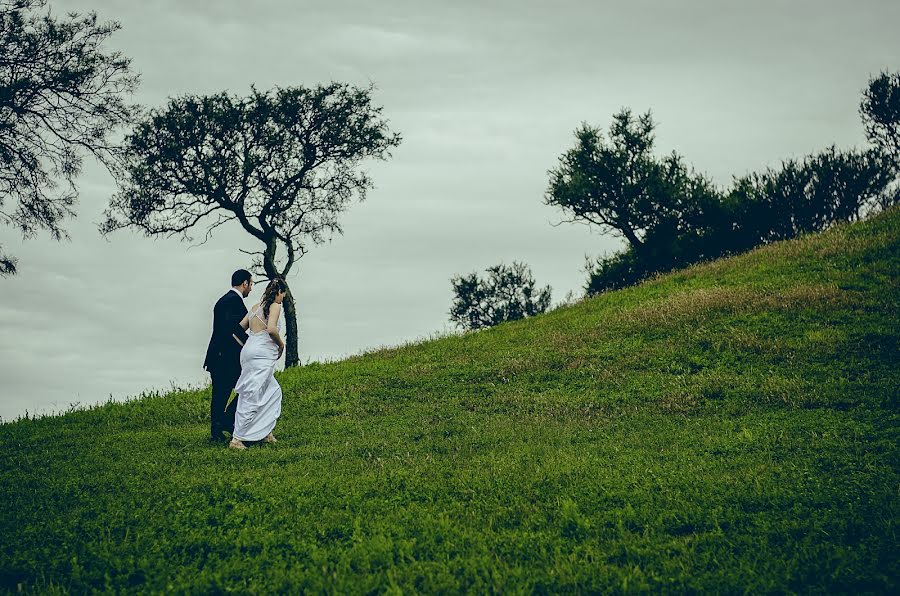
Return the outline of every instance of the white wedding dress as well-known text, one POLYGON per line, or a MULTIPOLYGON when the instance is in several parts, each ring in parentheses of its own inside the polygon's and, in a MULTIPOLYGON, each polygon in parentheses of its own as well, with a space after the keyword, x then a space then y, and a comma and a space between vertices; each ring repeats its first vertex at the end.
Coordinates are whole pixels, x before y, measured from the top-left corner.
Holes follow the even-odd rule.
MULTIPOLYGON (((261 305, 250 316, 250 321, 256 318, 266 325, 261 331, 252 331, 252 326, 248 326, 248 338, 240 354, 241 373, 234 390, 237 395, 237 405, 233 438, 243 441, 256 441, 264 439, 274 428, 281 413, 282 389, 274 377, 275 366, 279 357, 278 346, 267 331, 267 324, 261 305)), ((282 333, 282 322, 279 316, 278 327, 282 333)))

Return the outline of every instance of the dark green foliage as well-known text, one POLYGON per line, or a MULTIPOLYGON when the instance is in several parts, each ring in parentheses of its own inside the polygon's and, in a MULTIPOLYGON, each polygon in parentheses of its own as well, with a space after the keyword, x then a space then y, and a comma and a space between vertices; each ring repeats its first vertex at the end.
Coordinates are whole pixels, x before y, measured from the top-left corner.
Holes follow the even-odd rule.
MULTIPOLYGON (((111 138, 118 128, 130 122, 136 110, 124 102, 137 86, 137 76, 130 71, 130 61, 116 52, 105 51, 104 43, 120 27, 116 22, 98 23, 96 14, 68 14, 60 20, 44 10, 45 0, 0 0, 0 223, 14 227, 27 239, 45 229, 56 241, 68 237, 62 226, 63 219, 74 216, 77 189, 74 182, 81 170, 84 153, 91 154, 114 172, 117 147, 111 138), (10 207, 3 207, 8 199, 15 203, 10 207)), ((0 253, 0 276, 16 274, 16 258, 0 253)))
POLYGON ((518 320, 544 312, 549 308, 551 300, 551 289, 549 285, 541 289, 537 289, 530 269, 523 263, 514 262, 510 267, 502 264, 488 268, 486 277, 482 279, 474 272, 466 276, 456 276, 451 281, 454 293, 454 300, 450 313, 450 320, 464 329, 473 330, 494 326, 504 322, 518 320))
POLYGON ((338 363, 315 364, 278 373, 286 397, 275 444, 238 453, 205 443, 208 390, 183 391, 0 426, 0 581, 6 590, 45 593, 101 591, 278 593, 490 592, 897 593, 900 469, 900 374, 897 367, 900 287, 900 212, 895 208, 866 221, 768 246, 482 332, 373 352, 338 363))
MULTIPOLYGON (((401 137, 389 130, 381 108, 372 104, 373 87, 359 88, 347 84, 333 83, 312 88, 289 87, 261 93, 254 88, 248 98, 222 93, 206 96, 189 95, 171 99, 165 108, 152 110, 127 138, 124 159, 125 175, 118 193, 111 200, 100 230, 105 234, 124 228, 136 229, 149 236, 179 236, 187 240, 197 227, 203 229, 207 240, 218 226, 235 222, 263 246, 252 268, 267 279, 286 279, 295 263, 312 246, 342 232, 340 217, 354 198, 363 200, 373 181, 359 168, 365 159, 386 159, 401 137)), ((299 364, 295 303, 289 288, 284 302, 286 329, 286 366, 299 364)))
MULTIPOLYGON (((648 194, 658 194, 651 209, 658 215, 652 224, 643 229, 640 242, 630 244, 622 251, 588 264, 589 278, 585 290, 590 295, 634 284, 654 274, 666 272, 698 262, 745 251, 766 243, 793 238, 801 234, 823 230, 837 222, 857 220, 865 214, 891 206, 900 200, 895 183, 897 171, 882 152, 872 149, 864 151, 838 151, 834 146, 820 153, 783 162, 782 167, 738 178, 723 197, 703 177, 690 174, 677 157, 666 158, 660 165, 665 182, 649 186, 648 194)), ((615 185, 614 179, 600 182, 601 177, 589 175, 595 190, 615 185)), ((559 173, 551 173, 553 187, 559 186, 559 173)), ((568 153, 580 153, 584 144, 579 130, 579 148, 568 153)), ((592 192, 586 187, 576 191, 589 198, 592 192)), ((581 163, 578 167, 591 168, 581 163)))
POLYGON ((588 284, 585 288, 587 295, 594 295, 603 292, 624 288, 639 283, 653 273, 641 259, 637 256, 637 252, 631 249, 626 249, 618 252, 600 257, 593 261, 588 259, 586 269, 589 275, 588 284))
POLYGON ((769 170, 737 179, 729 198, 729 205, 733 213, 734 251, 745 250, 764 243, 793 238, 800 234, 822 230, 838 221, 856 221, 867 211, 892 204, 896 198, 890 199, 888 189, 895 173, 884 162, 881 155, 874 151, 838 151, 834 146, 822 152, 799 160, 786 160, 780 170, 769 170))
POLYGON ((868 140, 888 157, 893 163, 895 168, 900 168, 900 72, 890 73, 885 71, 872 78, 864 92, 860 107, 860 111, 868 140))
POLYGON ((599 129, 585 124, 575 132, 576 146, 561 157, 558 168, 550 171, 550 184, 545 197, 546 204, 558 207, 573 221, 586 222, 604 227, 624 237, 632 248, 639 249, 648 242, 647 236, 667 236, 679 229, 686 231, 702 221, 706 209, 716 209, 718 197, 714 188, 702 177, 688 171, 681 158, 674 153, 659 160, 652 154, 654 123, 649 112, 635 118, 627 108, 613 116, 607 140, 599 129))

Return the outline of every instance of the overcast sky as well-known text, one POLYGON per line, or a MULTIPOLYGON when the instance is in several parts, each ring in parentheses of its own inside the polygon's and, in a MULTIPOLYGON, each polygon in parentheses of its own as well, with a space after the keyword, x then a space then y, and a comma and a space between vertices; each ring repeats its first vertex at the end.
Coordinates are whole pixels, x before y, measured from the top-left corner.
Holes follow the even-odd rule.
MULTIPOLYGON (((310 250, 289 279, 298 302, 301 360, 333 359, 450 330, 451 276, 514 260, 528 262, 539 283, 553 286, 554 303, 585 284, 584 257, 617 249, 621 242, 577 224, 554 227, 561 214, 542 203, 549 170, 573 143, 573 130, 583 121, 606 127, 620 107, 654 111, 659 154, 676 151, 723 187, 737 176, 833 145, 846 149, 865 143, 857 112, 861 91, 873 73, 900 68, 900 1, 564 1, 326 1, 50 0, 55 13, 96 10, 101 20, 118 20, 123 27, 108 44, 130 57, 143 80, 135 101, 150 106, 163 105, 168 97, 186 93, 234 92, 335 81, 377 85, 375 100, 404 141, 390 161, 369 166, 376 187, 365 203, 353 205, 343 220, 346 235, 310 250)), ((232 270, 250 265, 238 250, 259 248, 237 227, 219 229, 211 242, 199 247, 120 231, 104 241, 95 229, 115 185, 103 169, 88 165, 79 180, 78 218, 68 223, 71 242, 57 243, 45 237, 22 242, 10 228, 0 228, 0 245, 19 259, 19 275, 0 281, 0 323, 7 334, 0 346, 0 416, 4 419, 136 395, 143 391, 208 383, 201 365, 210 333, 212 304, 227 290, 232 270)), ((249 307, 262 293, 261 283, 246 301, 249 307)))

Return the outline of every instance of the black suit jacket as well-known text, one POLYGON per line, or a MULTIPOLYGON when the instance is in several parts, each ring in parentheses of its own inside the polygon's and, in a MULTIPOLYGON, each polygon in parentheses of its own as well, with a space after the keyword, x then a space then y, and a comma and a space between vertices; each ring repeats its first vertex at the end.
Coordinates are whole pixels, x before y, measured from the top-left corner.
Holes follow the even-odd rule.
POLYGON ((203 367, 212 372, 240 370, 240 354, 242 347, 232 335, 237 336, 242 342, 246 342, 248 336, 245 330, 240 326, 240 322, 248 312, 243 300, 235 291, 230 290, 216 302, 213 313, 213 330, 203 367))

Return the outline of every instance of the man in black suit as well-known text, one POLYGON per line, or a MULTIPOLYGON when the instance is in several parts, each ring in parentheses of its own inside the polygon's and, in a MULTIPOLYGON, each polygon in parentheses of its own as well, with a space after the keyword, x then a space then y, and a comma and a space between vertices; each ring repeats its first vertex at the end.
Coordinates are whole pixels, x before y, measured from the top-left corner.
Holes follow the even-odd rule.
POLYGON ((212 393, 210 411, 211 439, 216 440, 225 440, 224 431, 233 432, 236 408, 236 400, 231 401, 226 410, 226 404, 241 373, 240 356, 242 347, 247 338, 247 333, 239 324, 248 312, 243 300, 249 295, 252 287, 252 276, 248 271, 241 269, 234 272, 231 280, 232 288, 216 302, 214 309, 213 328, 203 368, 210 372, 212 380, 212 393))

